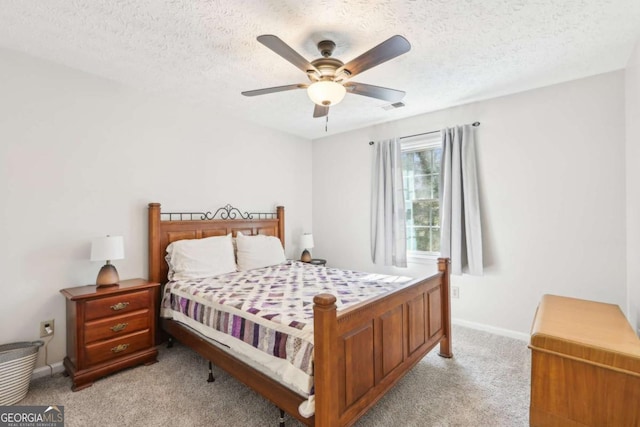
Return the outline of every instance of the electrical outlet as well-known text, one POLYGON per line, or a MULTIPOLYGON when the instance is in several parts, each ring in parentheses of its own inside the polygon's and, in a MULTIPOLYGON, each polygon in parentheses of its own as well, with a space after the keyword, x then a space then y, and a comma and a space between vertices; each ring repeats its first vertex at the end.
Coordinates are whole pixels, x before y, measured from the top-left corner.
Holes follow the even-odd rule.
POLYGON ((54 319, 50 320, 41 321, 40 323, 40 337, 45 337, 54 335, 54 319))
POLYGON ((452 286, 451 290, 452 298, 457 299, 459 299, 460 295, 459 294, 459 287, 457 286, 452 286))

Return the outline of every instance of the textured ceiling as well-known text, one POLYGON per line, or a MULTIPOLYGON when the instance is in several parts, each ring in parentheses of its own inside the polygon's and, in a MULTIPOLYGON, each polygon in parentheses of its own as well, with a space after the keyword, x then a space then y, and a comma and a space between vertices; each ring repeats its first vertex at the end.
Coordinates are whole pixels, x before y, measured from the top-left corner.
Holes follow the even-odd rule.
POLYGON ((0 47, 16 50, 150 91, 183 96, 203 106, 307 138, 316 138, 344 131, 487 98, 624 68, 634 45, 640 36, 640 0, 402 0, 317 0, 313 1, 237 0, 0 0, 0 47), (324 118, 312 119, 313 105, 303 89, 249 98, 240 95, 242 91, 309 81, 302 72, 255 40, 260 34, 275 34, 310 61, 320 56, 315 43, 326 38, 336 42, 335 57, 347 62, 393 35, 401 34, 411 42, 411 52, 358 75, 356 81, 407 91, 404 108, 387 111, 383 101, 351 94, 329 112, 329 132, 325 132, 324 118))

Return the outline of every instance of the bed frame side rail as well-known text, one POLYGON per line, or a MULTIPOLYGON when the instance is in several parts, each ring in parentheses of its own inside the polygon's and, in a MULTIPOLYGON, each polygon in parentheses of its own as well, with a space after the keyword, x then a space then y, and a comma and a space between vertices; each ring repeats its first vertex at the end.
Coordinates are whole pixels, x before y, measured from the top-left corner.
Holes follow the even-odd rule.
POLYGON ((306 399, 259 371, 235 358, 223 350, 210 343, 203 337, 177 322, 170 319, 162 319, 162 328, 179 342, 194 350, 206 359, 215 363, 217 367, 224 370, 241 382, 272 402, 279 408, 285 411, 306 425, 314 426, 314 417, 305 418, 300 415, 297 407, 306 399))

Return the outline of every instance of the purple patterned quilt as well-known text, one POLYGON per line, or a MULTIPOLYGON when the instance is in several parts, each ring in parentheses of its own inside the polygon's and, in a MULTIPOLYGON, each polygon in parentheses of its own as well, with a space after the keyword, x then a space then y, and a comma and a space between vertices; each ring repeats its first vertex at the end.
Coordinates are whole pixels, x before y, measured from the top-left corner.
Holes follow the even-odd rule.
POLYGON ((406 277, 390 276, 330 268, 298 262, 288 262, 278 265, 242 272, 236 272, 203 279, 184 281, 171 281, 166 286, 162 306, 162 316, 180 319, 187 318, 196 323, 200 330, 210 328, 240 341, 271 357, 285 360, 291 365, 312 378, 313 372, 313 297, 321 292, 336 295, 338 310, 401 287, 412 279, 406 277))

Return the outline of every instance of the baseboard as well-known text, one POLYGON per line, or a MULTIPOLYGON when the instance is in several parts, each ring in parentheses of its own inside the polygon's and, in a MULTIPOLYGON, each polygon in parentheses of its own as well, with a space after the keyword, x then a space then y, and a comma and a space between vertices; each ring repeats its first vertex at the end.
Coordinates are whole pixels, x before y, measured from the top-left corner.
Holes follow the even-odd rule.
POLYGON ((55 374, 60 373, 64 371, 64 367, 62 362, 57 362, 50 365, 43 366, 35 369, 32 375, 32 379, 35 379, 49 376, 55 374))
POLYGON ((512 338, 527 342, 531 341, 530 340, 530 335, 525 333, 515 331, 496 327, 484 324, 469 321, 460 319, 452 318, 452 323, 458 325, 495 334, 512 338))

